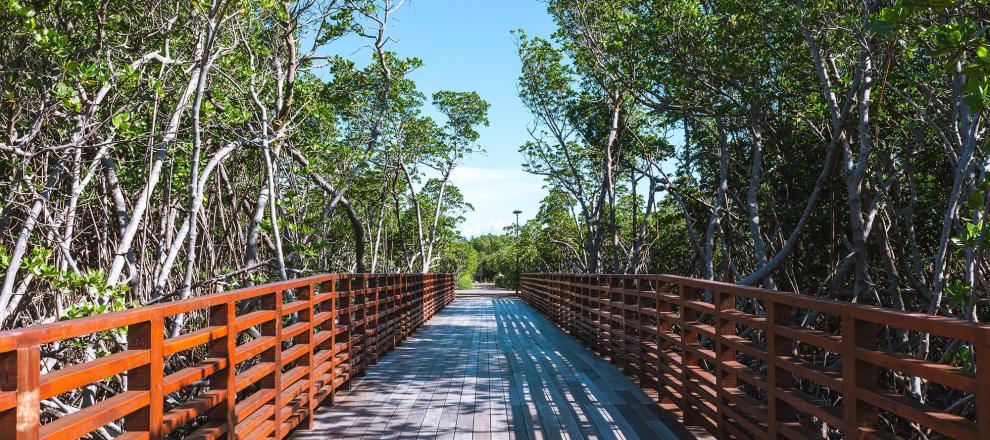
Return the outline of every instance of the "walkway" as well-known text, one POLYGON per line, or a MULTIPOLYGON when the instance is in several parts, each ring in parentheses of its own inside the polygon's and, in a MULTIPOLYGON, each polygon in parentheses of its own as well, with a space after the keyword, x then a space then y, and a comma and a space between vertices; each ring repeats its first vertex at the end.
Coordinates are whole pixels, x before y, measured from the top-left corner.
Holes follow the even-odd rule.
POLYGON ((314 430, 296 432, 294 439, 346 438, 351 439, 443 438, 464 439, 666 439, 685 437, 681 430, 676 437, 660 419, 666 415, 648 397, 614 367, 592 354, 523 302, 514 298, 485 297, 461 290, 460 297, 355 382, 351 391, 338 395, 336 405, 320 408, 314 417, 314 430))

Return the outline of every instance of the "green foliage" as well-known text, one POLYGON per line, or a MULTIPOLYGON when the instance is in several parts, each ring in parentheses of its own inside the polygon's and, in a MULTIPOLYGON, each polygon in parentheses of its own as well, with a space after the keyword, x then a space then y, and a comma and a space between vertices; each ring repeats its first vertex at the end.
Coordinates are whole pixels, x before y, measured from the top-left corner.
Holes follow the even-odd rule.
POLYGON ((962 368, 971 373, 975 371, 976 364, 972 346, 964 344, 958 344, 954 351, 946 353, 944 360, 947 364, 962 368))
POLYGON ((474 126, 482 125, 488 126, 489 121, 487 115, 490 105, 475 92, 457 92, 444 90, 433 94, 433 105, 443 114, 447 117, 447 125, 450 131, 449 136, 455 139, 459 138, 468 143, 477 141, 479 136, 474 126))
POLYGON ((467 273, 461 273, 457 274, 456 283, 456 288, 464 290, 472 288, 474 283, 472 275, 467 273))
POLYGON ((438 270, 442 272, 454 273, 456 277, 457 289, 468 289, 472 287, 475 276, 479 266, 479 253, 469 242, 463 241, 452 241, 446 245, 443 254, 443 258, 438 265, 438 270))
POLYGON ((958 280, 955 280, 948 284, 945 289, 949 307, 953 309, 959 309, 964 308, 968 305, 971 291, 971 286, 958 280))
POLYGON ((0 271, 4 271, 10 266, 11 258, 7 251, 5 247, 0 246, 0 271))
MULTIPOLYGON (((40 280, 47 282, 55 289, 67 298, 81 296, 85 299, 68 307, 60 318, 65 319, 70 319, 95 315, 122 310, 127 306, 127 293, 131 287, 127 285, 110 286, 107 281, 105 272, 97 269, 88 269, 80 273, 69 270, 60 270, 55 265, 48 263, 52 256, 52 250, 41 247, 36 247, 31 250, 31 254, 22 260, 22 268, 27 272, 32 274, 40 280)), ((0 261, 6 266, 10 262, 5 250, 0 248, 0 261)))

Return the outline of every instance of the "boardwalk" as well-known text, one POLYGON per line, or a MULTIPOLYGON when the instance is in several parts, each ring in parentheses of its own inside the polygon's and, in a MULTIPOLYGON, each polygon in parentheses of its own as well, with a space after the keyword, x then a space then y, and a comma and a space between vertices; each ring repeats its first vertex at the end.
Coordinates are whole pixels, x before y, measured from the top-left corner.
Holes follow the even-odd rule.
POLYGON ((673 433, 661 420, 661 410, 621 372, 582 347, 519 299, 506 298, 486 292, 468 292, 447 307, 353 384, 352 391, 338 395, 336 404, 317 410, 313 430, 296 432, 294 439, 346 438, 351 439, 442 438, 465 439, 668 439, 685 437, 684 432, 673 433))

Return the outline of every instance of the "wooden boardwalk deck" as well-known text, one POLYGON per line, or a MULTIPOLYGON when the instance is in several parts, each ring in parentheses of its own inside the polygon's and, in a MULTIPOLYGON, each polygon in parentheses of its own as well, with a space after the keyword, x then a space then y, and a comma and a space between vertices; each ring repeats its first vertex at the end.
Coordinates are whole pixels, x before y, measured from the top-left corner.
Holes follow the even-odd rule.
POLYGON ((353 384, 351 391, 338 395, 336 404, 316 411, 313 430, 295 432, 294 439, 411 439, 418 438, 479 439, 657 439, 685 438, 686 430, 663 421, 672 419, 616 368, 591 353, 522 301, 512 298, 482 297, 458 298, 353 384))

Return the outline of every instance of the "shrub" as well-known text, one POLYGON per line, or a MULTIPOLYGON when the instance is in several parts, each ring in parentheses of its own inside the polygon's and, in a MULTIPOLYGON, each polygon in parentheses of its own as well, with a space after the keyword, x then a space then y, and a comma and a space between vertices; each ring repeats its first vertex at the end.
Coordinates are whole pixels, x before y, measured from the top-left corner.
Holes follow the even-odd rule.
POLYGON ((456 288, 462 290, 471 289, 473 286, 472 274, 468 273, 459 274, 456 280, 456 288))

